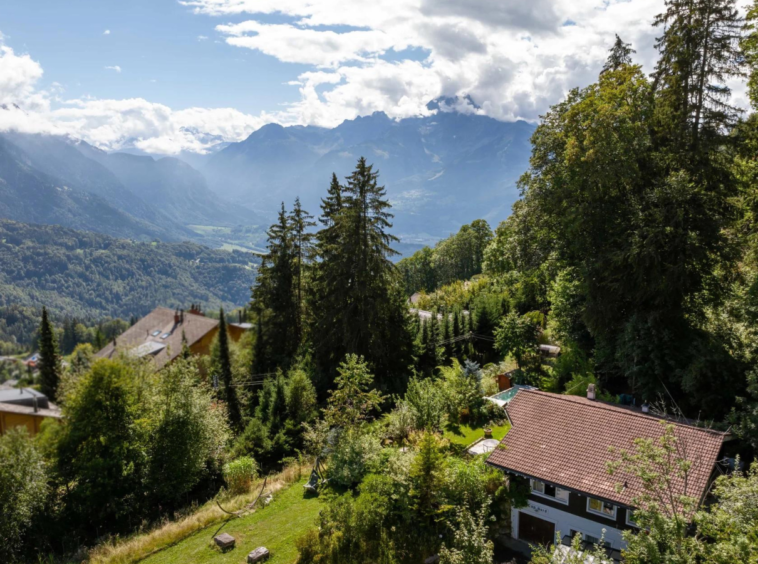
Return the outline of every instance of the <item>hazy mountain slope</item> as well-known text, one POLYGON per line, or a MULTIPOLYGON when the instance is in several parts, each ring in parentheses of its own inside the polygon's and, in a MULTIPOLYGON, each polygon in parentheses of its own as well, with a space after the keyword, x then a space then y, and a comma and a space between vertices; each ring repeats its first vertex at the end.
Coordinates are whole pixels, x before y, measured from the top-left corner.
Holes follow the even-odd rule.
POLYGON ((173 233, 135 217, 112 206, 101 197, 70 186, 60 179, 44 173, 33 166, 32 161, 26 153, 7 139, 0 136, 0 217, 19 221, 59 225, 104 233, 115 236, 147 240, 155 238, 172 239, 173 233))
POLYGON ((215 250, 193 243, 140 243, 51 225, 33 225, 0 219, 0 304, 0 308, 11 305, 38 307, 45 305, 57 316, 68 315, 98 319, 107 316, 127 318, 132 315, 143 315, 158 305, 170 307, 186 307, 191 303, 202 303, 206 309, 244 305, 249 299, 249 290, 255 279, 257 257, 251 253, 215 250))
POLYGON ((125 153, 106 153, 80 141, 78 148, 84 155, 102 165, 129 190, 176 223, 183 225, 232 225, 256 223, 256 217, 253 212, 232 204, 210 191, 203 175, 182 160, 169 157, 155 159, 151 156, 141 156, 125 153))
POLYGON ((166 215, 124 185, 114 174, 101 164, 90 158, 79 150, 76 143, 63 136, 33 135, 14 133, 6 133, 6 138, 23 150, 31 165, 38 170, 59 179, 69 187, 99 196, 114 208, 127 213, 152 225, 153 230, 165 233, 164 238, 175 240, 191 237, 193 233, 172 220, 166 215))
POLYGON ((240 201, 254 202, 254 210, 272 214, 283 200, 289 205, 299 195, 306 209, 316 214, 333 172, 343 177, 349 174, 360 156, 364 156, 381 172, 380 181, 386 186, 395 214, 395 232, 407 241, 420 240, 445 236, 476 218, 486 218, 494 224, 506 217, 517 196, 516 180, 527 169, 534 126, 525 122, 505 123, 483 116, 441 112, 433 116, 393 121, 382 113, 346 121, 336 128, 265 126, 241 142, 232 144, 211 157, 203 170, 212 189, 240 201))

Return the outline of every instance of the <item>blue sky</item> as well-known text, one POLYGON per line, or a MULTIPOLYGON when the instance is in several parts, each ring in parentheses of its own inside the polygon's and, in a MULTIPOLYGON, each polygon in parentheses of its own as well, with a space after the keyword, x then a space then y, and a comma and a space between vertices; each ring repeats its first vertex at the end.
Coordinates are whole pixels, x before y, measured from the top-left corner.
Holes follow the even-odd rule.
POLYGON ((80 138, 109 151, 131 146, 153 153, 203 152, 219 140, 238 141, 268 122, 334 127, 344 120, 381 111, 396 119, 428 114, 427 102, 442 96, 459 100, 457 111, 481 113, 502 121, 524 120, 535 121, 572 88, 594 82, 617 32, 637 50, 636 60, 650 71, 655 61, 653 17, 664 7, 661 0, 393 0, 1 0, 0 5, 0 108, 0 130, 52 133, 80 138))
MULTIPOLYGON (((29 53, 46 69, 40 86, 48 87, 55 81, 63 86, 67 97, 131 98, 142 97, 176 108, 231 106, 248 113, 279 110, 282 103, 298 100, 297 88, 284 84, 310 68, 305 65, 279 63, 276 58, 226 44, 214 28, 217 23, 240 22, 247 18, 241 14, 218 17, 197 16, 174 0, 4 0, 0 5, 0 30, 16 51, 29 53), (117 65, 123 70, 120 74, 104 67, 117 65)), ((263 16, 263 20, 274 21, 283 19, 275 16, 263 16)))

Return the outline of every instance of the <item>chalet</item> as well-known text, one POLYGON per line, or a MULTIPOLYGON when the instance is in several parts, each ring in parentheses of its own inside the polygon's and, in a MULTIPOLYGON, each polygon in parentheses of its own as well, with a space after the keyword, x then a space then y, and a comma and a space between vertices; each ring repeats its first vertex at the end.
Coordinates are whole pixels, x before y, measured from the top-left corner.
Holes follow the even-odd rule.
MULTIPOLYGON (((512 537, 533 544, 549 544, 555 541, 557 532, 562 536, 562 544, 567 544, 579 532, 586 543, 595 543, 603 536, 610 555, 618 559, 623 548, 622 531, 636 528, 633 517, 633 500, 641 490, 640 480, 628 474, 608 475, 605 462, 614 459, 607 447, 632 450, 635 438, 659 439, 665 431, 658 418, 629 407, 623 407, 588 398, 555 394, 534 390, 520 389, 504 408, 513 427, 488 458, 487 463, 509 475, 528 480, 530 490, 527 507, 512 509, 512 537), (615 485, 620 483, 625 485, 619 492, 615 485)), ((674 423, 676 436, 693 465, 686 485, 681 481, 674 483, 677 490, 702 502, 717 471, 717 462, 726 434, 681 423, 674 423)))
POLYGON ((34 436, 39 432, 43 419, 60 419, 61 415, 59 409, 49 401, 45 395, 30 388, 22 388, 20 389, 0 390, 0 435, 5 433, 8 429, 19 426, 26 426, 30 435, 34 436))
MULTIPOLYGON (((209 354, 213 339, 218 333, 219 320, 205 317, 197 307, 187 312, 158 307, 141 319, 94 355, 101 358, 114 358, 123 352, 134 356, 152 358, 158 368, 171 362, 181 354, 184 338, 193 355, 209 354)), ((251 325, 245 323, 227 325, 230 339, 236 342, 251 325)))

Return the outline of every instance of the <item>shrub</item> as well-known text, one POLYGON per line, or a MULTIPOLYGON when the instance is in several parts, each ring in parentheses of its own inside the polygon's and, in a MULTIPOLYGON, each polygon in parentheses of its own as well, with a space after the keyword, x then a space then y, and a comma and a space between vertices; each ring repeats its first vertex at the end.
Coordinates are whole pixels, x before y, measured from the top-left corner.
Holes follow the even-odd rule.
POLYGON ((419 380, 414 378, 410 380, 406 394, 405 399, 411 411, 413 418, 413 424, 416 430, 438 430, 442 427, 444 415, 444 400, 440 386, 434 381, 430 379, 419 380))
POLYGON ((392 412, 389 413, 386 418, 387 432, 387 436, 395 441, 402 442, 406 441, 410 435, 416 428, 414 414, 407 402, 401 401, 392 412))
POLYGON ((483 507, 473 515, 466 506, 458 508, 456 523, 453 532, 453 540, 452 547, 443 546, 440 552, 440 564, 491 564, 494 556, 494 545, 487 537, 486 519, 487 515, 487 506, 483 507))
POLYGON ((258 466, 254 459, 250 457, 241 457, 233 461, 224 465, 223 470, 224 479, 227 484, 229 492, 234 495, 238 495, 248 493, 253 482, 258 474, 258 466))
POLYGON ((47 489, 45 468, 42 457, 29 438, 25 427, 10 429, 0 440, 0 561, 7 562, 13 561, 21 545, 23 537, 35 514, 44 504, 47 489))
POLYGON ((351 487, 360 482, 365 474, 377 469, 381 451, 381 445, 378 439, 373 435, 364 433, 354 429, 348 429, 340 435, 331 458, 329 468, 329 476, 335 483, 347 487, 351 487))

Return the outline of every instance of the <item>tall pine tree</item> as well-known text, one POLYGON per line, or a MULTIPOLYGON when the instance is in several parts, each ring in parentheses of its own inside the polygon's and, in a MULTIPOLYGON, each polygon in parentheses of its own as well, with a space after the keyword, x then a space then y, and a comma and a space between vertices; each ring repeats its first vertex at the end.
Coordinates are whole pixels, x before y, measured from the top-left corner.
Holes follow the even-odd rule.
POLYGON ((609 55, 602 69, 601 74, 606 72, 618 70, 624 66, 632 64, 632 60, 631 55, 637 52, 631 48, 631 44, 624 43, 618 35, 616 35, 615 43, 609 51, 609 55))
POLYGON ((57 341, 53 327, 45 307, 42 308, 42 317, 39 332, 39 378, 41 391, 51 400, 55 400, 60 380, 61 370, 61 365, 57 341))
POLYGON ((332 374, 345 355, 350 353, 364 356, 376 373, 378 383, 384 387, 401 386, 395 376, 401 376, 411 361, 412 338, 408 331, 407 310, 399 278, 391 257, 397 254, 390 245, 398 240, 389 233, 391 216, 384 188, 377 183, 378 173, 361 158, 345 186, 341 186, 333 175, 328 198, 322 202, 322 223, 325 227, 318 233, 318 270, 314 293, 314 324, 313 339, 315 351, 325 368, 332 374))
POLYGON ((298 305, 295 293, 295 260, 291 221, 282 202, 277 222, 271 226, 268 232, 268 252, 259 268, 253 293, 252 311, 258 316, 257 322, 259 329, 256 340, 256 354, 254 360, 255 371, 259 373, 268 372, 279 366, 286 366, 292 359, 299 345, 297 329, 298 325, 298 305))
POLYGON ((214 368, 222 386, 223 386, 221 395, 227 406, 230 424, 235 431, 241 430, 242 422, 241 410, 234 385, 228 334, 225 314, 222 307, 219 312, 219 328, 214 357, 214 368))
POLYGON ((295 201, 294 206, 289 218, 292 247, 292 258, 293 262, 292 273, 294 288, 293 292, 294 298, 295 333, 294 338, 298 344, 302 342, 303 336, 305 309, 305 285, 308 274, 307 270, 314 254, 313 242, 313 235, 309 232, 310 228, 316 225, 311 215, 306 211, 302 209, 299 197, 295 201))

